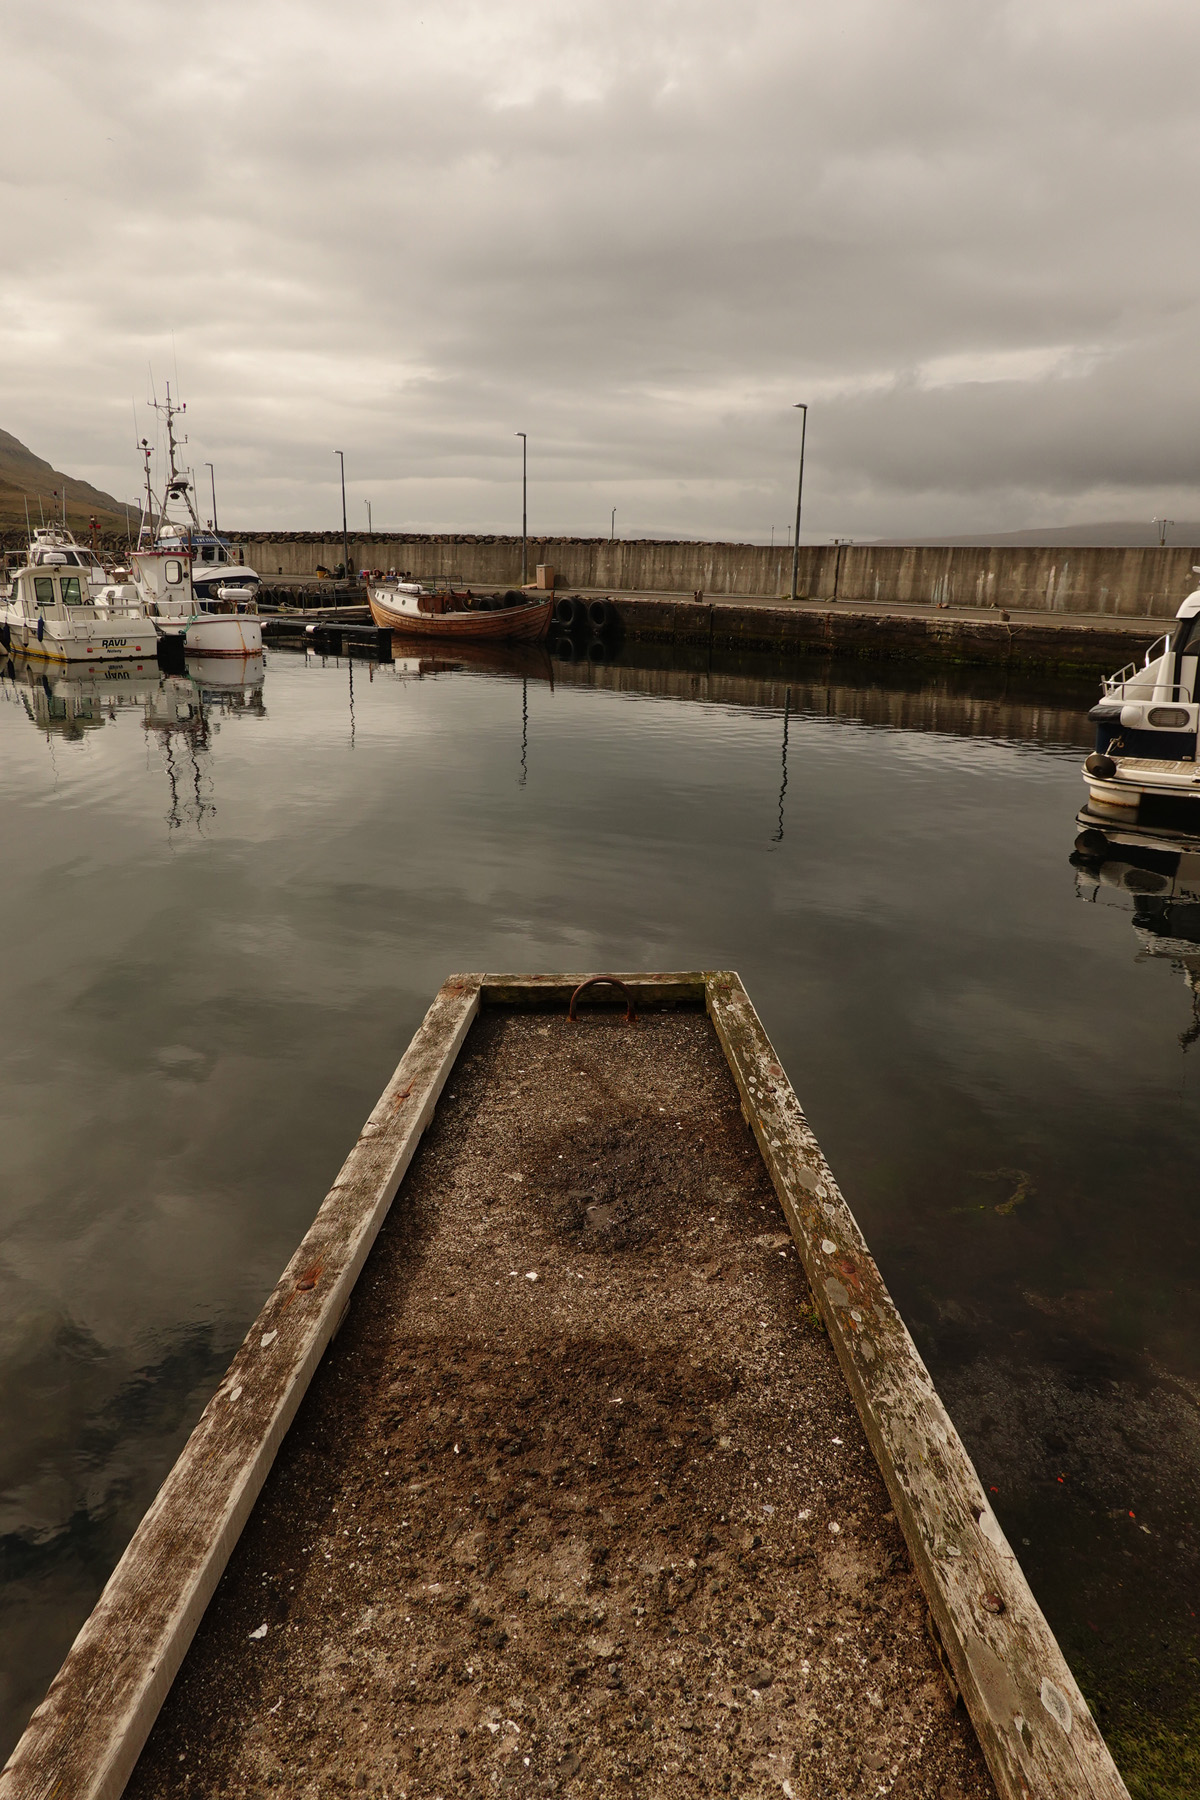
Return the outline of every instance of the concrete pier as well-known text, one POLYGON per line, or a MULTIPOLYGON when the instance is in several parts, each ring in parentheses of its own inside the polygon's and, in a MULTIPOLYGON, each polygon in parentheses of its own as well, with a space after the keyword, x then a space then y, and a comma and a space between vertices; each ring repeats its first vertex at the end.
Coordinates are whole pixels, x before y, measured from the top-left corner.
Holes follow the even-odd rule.
POLYGON ((1129 1800, 1124 1784, 737 975, 693 971, 620 975, 456 975, 447 980, 2 1774, 0 1800, 202 1800, 218 1794, 513 1794, 608 1790, 805 1795, 927 1789, 975 1800, 1129 1800), (616 993, 620 1010, 580 1018, 577 1003, 616 993))

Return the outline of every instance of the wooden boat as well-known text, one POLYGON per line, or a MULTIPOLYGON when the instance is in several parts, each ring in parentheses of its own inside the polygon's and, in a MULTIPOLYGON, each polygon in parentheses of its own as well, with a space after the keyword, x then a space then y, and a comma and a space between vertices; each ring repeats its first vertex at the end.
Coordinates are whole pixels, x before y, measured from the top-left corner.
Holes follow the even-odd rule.
POLYGON ((541 601, 523 598, 509 605, 482 604, 480 599, 465 593, 432 592, 413 582, 370 586, 368 596, 371 613, 377 625, 411 637, 482 641, 543 640, 548 632, 554 608, 554 597, 541 601))
POLYGON ((458 975, 446 981, 0 1777, 0 1800, 161 1800, 213 1794, 776 1793, 956 1792, 974 1800, 1128 1800, 1128 1793, 738 976, 719 972, 612 976, 458 975), (944 1676, 968 1711, 947 1704, 944 1676))

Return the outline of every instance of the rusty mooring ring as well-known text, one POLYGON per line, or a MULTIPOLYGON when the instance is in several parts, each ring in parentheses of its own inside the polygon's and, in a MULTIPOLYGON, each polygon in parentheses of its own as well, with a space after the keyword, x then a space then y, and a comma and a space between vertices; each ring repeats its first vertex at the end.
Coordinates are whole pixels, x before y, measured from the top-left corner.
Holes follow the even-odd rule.
POLYGON ((631 1024, 636 1022, 637 1016, 634 1007, 632 995, 624 982, 616 977, 604 975, 596 975, 588 978, 577 987, 570 999, 568 1010, 568 1020, 577 1021, 576 1005, 580 997, 587 989, 601 985, 607 985, 618 989, 625 999, 627 1008, 625 1022, 631 1024))

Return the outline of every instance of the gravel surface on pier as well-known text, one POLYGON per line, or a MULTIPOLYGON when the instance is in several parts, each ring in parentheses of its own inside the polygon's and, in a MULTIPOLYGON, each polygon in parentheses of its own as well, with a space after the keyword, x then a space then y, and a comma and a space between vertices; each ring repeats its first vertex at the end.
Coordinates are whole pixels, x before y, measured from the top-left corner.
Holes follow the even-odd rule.
POLYGON ((560 1016, 497 1012, 478 1021, 359 1284, 346 1324, 323 1362, 127 1790, 129 1798, 376 1795, 395 1800, 505 1796, 896 1796, 898 1800, 980 1800, 994 1793, 967 1718, 945 1682, 903 1541, 710 1024, 701 1013, 651 1014, 630 1028, 609 1012, 570 1025, 560 1016))

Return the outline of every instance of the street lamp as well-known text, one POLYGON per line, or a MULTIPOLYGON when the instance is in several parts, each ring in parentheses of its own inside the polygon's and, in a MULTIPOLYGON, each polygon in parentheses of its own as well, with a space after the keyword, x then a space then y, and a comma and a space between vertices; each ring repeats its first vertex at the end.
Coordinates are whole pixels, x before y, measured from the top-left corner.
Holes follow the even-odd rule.
POLYGON ((615 519, 616 507, 612 508, 610 523, 610 543, 615 539, 615 519))
POLYGON ((807 403, 796 403, 793 409, 802 411, 802 434, 800 452, 795 528, 793 543, 791 586, 791 598, 795 601, 798 597, 798 559, 801 518, 807 411, 807 403))
POLYGON ((368 535, 373 537, 372 508, 371 502, 367 499, 364 503, 368 512, 368 535))
POLYGON ((341 488, 343 523, 343 571, 344 579, 349 580, 348 530, 347 523, 344 466, 344 454, 341 450, 337 450, 333 453, 339 456, 341 472, 341 488))
POLYGON ((522 586, 526 585, 528 580, 527 563, 527 434, 521 430, 513 434, 522 439, 522 559, 521 578, 522 586))
POLYGON ((212 521, 214 534, 218 533, 217 514, 217 508, 215 494, 215 476, 212 462, 206 462, 204 466, 209 467, 212 496, 213 519, 212 521))

